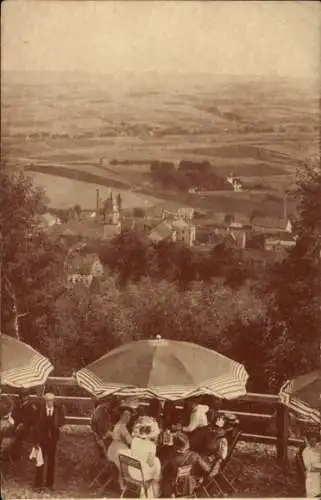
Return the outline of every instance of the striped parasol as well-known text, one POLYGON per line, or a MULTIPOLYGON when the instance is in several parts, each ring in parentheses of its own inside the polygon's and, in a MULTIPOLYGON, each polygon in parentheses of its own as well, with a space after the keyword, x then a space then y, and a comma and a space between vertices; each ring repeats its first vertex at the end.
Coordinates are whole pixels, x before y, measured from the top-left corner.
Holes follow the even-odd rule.
POLYGON ((16 387, 23 387, 28 388, 38 386, 45 383, 50 373, 54 368, 50 361, 27 344, 7 335, 1 334, 1 384, 16 387))
POLYGON ((321 423, 320 412, 321 382, 321 370, 317 370, 288 381, 282 386, 279 395, 280 401, 287 406, 302 418, 302 419, 310 422, 321 423))
POLYGON ((164 340, 158 336, 155 340, 143 340, 126 344, 111 351, 94 362, 74 374, 77 383, 98 398, 106 397, 111 394, 163 399, 168 400, 176 400, 203 394, 210 394, 219 398, 232 399, 245 394, 248 375, 244 366, 214 351, 189 342, 168 340, 164 340))

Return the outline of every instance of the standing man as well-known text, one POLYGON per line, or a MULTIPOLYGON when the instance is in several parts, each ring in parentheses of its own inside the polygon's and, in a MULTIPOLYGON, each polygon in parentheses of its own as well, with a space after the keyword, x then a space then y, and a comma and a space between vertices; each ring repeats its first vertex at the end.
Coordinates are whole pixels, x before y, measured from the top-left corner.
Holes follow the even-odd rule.
POLYGON ((18 390, 18 398, 14 401, 14 405, 12 413, 12 417, 15 423, 15 440, 12 448, 12 452, 13 456, 18 457, 20 456, 22 443, 26 438, 30 436, 37 416, 38 409, 36 404, 30 399, 28 390, 23 388, 18 390))
POLYGON ((56 450, 60 432, 60 428, 64 422, 64 411, 63 406, 57 405, 55 401, 55 396, 51 393, 46 393, 44 399, 44 401, 39 410, 38 418, 36 420, 34 430, 34 438, 35 448, 41 448, 45 464, 40 467, 36 467, 35 488, 40 488, 43 486, 44 474, 45 471, 45 486, 48 488, 53 489, 56 450))

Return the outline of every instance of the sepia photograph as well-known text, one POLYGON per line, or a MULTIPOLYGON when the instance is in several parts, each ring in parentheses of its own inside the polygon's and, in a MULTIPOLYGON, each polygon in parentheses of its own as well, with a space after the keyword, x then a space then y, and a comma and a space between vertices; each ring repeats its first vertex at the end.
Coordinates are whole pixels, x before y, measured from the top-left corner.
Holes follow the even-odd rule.
POLYGON ((1 152, 0 177, 0 393, 1 499, 198 498, 321 498, 321 136, 321 3, 317 1, 77 0, 7 0, 1 4, 1 152))

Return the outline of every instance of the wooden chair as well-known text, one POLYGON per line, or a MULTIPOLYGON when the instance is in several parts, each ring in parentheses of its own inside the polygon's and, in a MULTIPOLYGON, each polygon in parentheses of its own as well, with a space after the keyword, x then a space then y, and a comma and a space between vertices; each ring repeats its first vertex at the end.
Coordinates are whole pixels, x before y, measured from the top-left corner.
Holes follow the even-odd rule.
POLYGON ((230 463, 232 456, 238 441, 241 434, 240 430, 234 438, 229 448, 227 456, 224 460, 220 460, 214 464, 214 465, 208 476, 208 481, 202 488, 208 497, 209 495, 208 493, 213 486, 218 490, 220 494, 224 496, 226 492, 224 487, 228 486, 232 493, 236 493, 237 489, 234 484, 238 478, 232 467, 230 463))
POLYGON ((175 480, 174 491, 172 497, 176 497, 193 498, 197 495, 193 494, 191 482, 192 472, 192 465, 185 465, 187 466, 182 466, 178 468, 175 480))
POLYGON ((224 496, 224 492, 220 485, 217 481, 217 478, 220 472, 221 461, 219 460, 214 462, 209 473, 208 474, 205 480, 198 485, 197 492, 195 493, 203 493, 205 497, 210 498, 212 497, 212 492, 211 492, 213 485, 219 493, 222 497, 224 496))
POLYGON ((230 485, 231 489, 235 492, 238 490, 234 487, 234 483, 239 479, 240 471, 236 474, 234 470, 231 465, 231 459, 234 451, 241 435, 241 431, 238 431, 234 437, 230 445, 227 457, 223 461, 221 465, 220 472, 219 476, 222 477, 225 482, 230 485), (228 478, 227 474, 231 476, 228 478))
POLYGON ((152 484, 152 480, 147 481, 145 480, 141 462, 137 460, 132 457, 125 455, 121 454, 119 455, 120 469, 121 489, 122 489, 120 498, 124 498, 126 493, 131 493, 136 495, 137 498, 139 498, 143 492, 145 498, 148 498, 148 491, 152 484), (131 473, 131 469, 135 469, 138 473, 139 480, 134 478, 131 473))
POLYGON ((302 455, 303 449, 299 449, 295 456, 295 463, 297 471, 299 482, 302 487, 300 493, 301 494, 303 498, 306 494, 305 485, 306 473, 306 469, 304 464, 302 455))
POLYGON ((103 493, 110 484, 115 481, 118 476, 118 471, 117 467, 114 463, 109 460, 106 447, 103 441, 99 441, 98 445, 101 449, 103 454, 102 456, 98 458, 93 467, 99 471, 95 475, 89 486, 91 489, 95 484, 100 482, 100 493, 103 493), (106 478, 102 481, 102 480, 103 478, 106 478))

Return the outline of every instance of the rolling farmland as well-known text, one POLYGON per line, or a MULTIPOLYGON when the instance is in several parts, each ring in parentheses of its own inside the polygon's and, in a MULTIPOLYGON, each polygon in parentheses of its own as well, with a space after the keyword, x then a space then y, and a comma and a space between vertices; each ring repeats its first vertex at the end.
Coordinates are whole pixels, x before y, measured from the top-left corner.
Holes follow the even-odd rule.
MULTIPOLYGON (((149 161, 159 159, 178 162, 182 159, 208 160, 220 175, 225 176, 232 173, 251 183, 262 183, 266 193, 275 192, 279 196, 294 183, 297 170, 301 168, 302 161, 317 148, 319 120, 317 100, 310 88, 283 81, 278 82, 213 80, 205 75, 192 82, 181 79, 155 81, 151 78, 143 82, 125 75, 121 82, 105 75, 87 81, 79 75, 69 79, 60 74, 59 81, 40 79, 35 75, 6 75, 2 83, 2 151, 8 163, 26 168, 45 189, 53 205, 63 207, 73 203, 88 204, 96 185, 104 188, 121 190, 124 195, 125 204, 142 206, 157 203, 167 195, 149 184, 149 161)), ((254 206, 262 202, 262 192, 256 197, 254 192, 250 196, 240 197, 234 204, 236 210, 249 210, 249 198, 254 206)), ((212 209, 224 211, 226 207, 226 196, 235 197, 235 192, 225 195, 216 194, 212 209)), ((204 207, 204 198, 194 196, 188 200, 196 206, 204 207)), ((177 193, 177 201, 186 202, 186 195, 177 193)))

